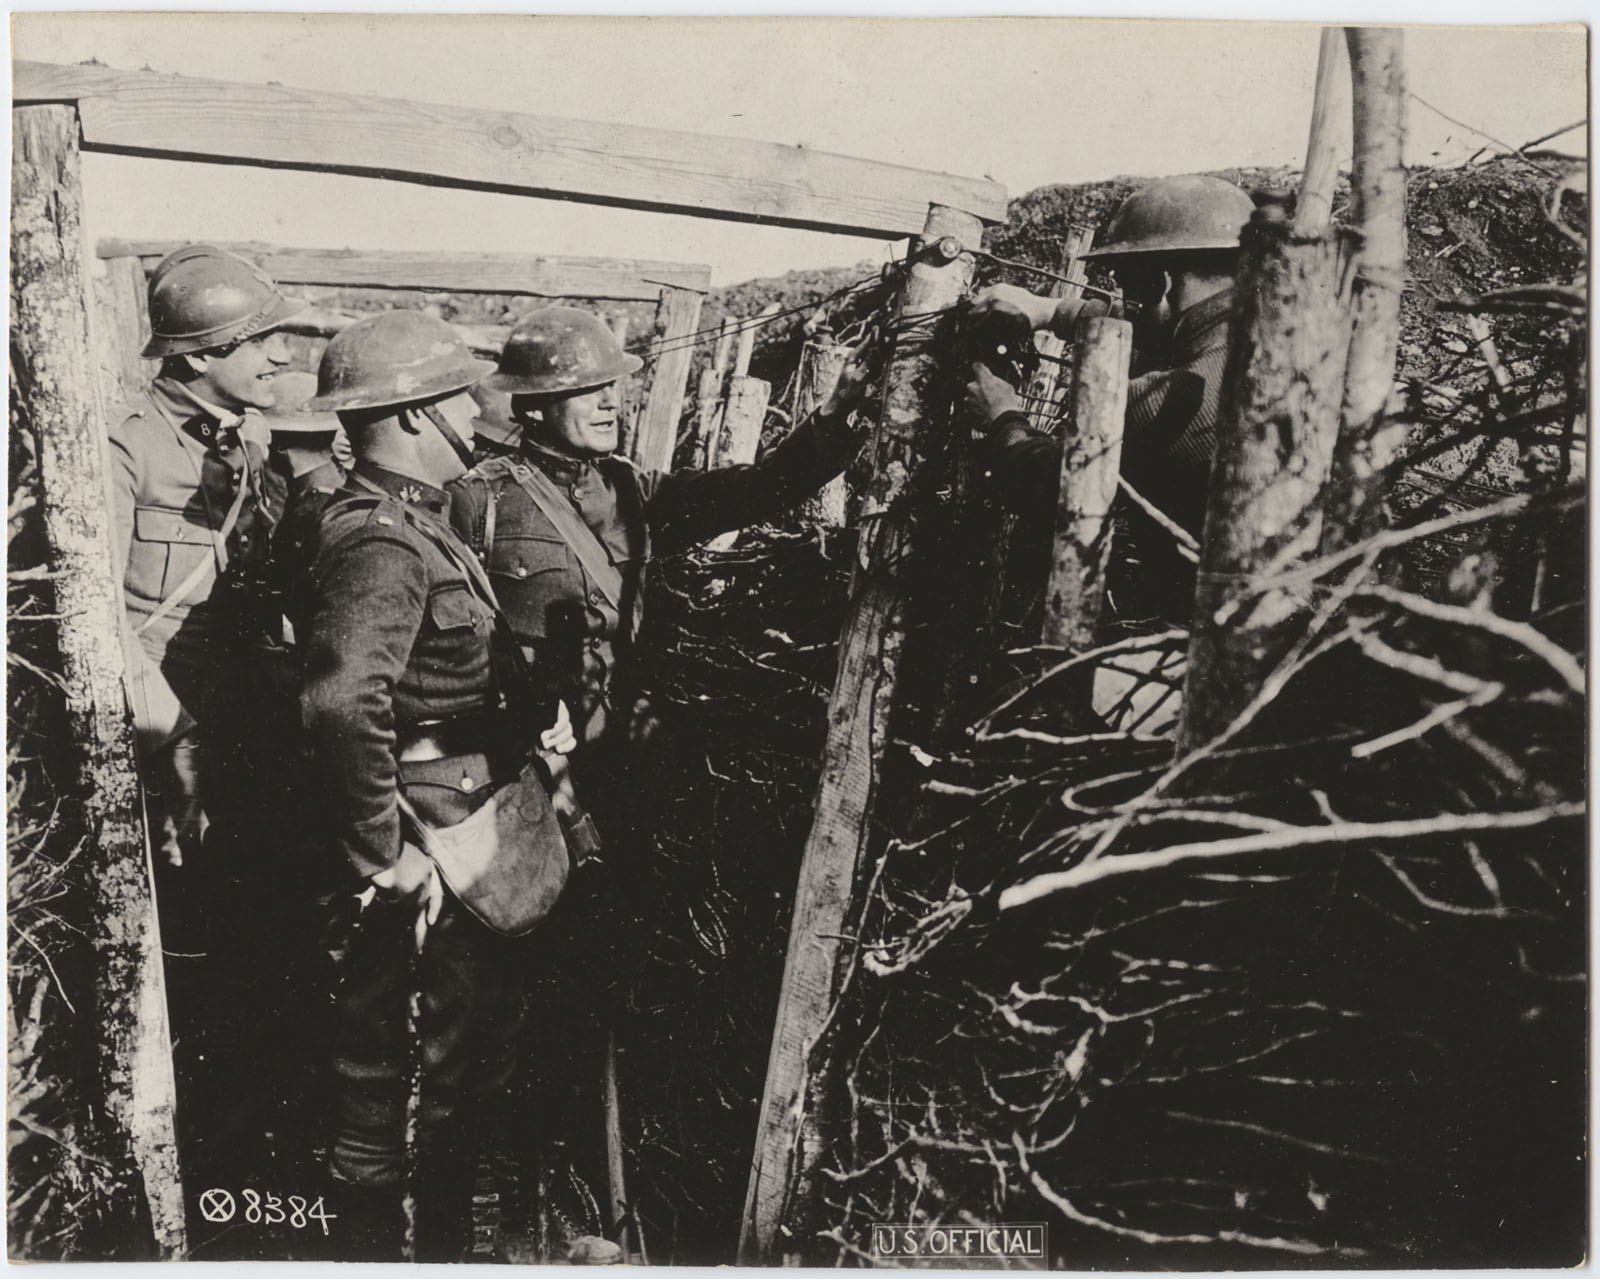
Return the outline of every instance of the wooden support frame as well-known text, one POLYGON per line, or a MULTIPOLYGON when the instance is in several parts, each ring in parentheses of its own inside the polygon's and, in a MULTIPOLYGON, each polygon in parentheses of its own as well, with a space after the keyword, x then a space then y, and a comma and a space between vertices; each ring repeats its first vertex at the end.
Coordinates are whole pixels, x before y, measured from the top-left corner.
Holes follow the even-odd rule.
MULTIPOLYGON (((897 316, 924 317, 921 323, 902 327, 884 381, 883 406, 874 443, 874 473, 863 500, 863 521, 870 521, 871 536, 863 539, 841 636, 838 672, 829 705, 827 739, 813 825, 802 858, 772 1048, 768 1066, 739 1249, 740 1265, 768 1261, 795 1250, 787 1230, 797 1206, 804 1204, 821 1149, 816 1120, 815 1058, 840 991, 851 909, 876 835, 878 788, 891 713, 895 708, 906 640, 910 568, 929 531, 912 512, 918 477, 942 443, 934 426, 950 407, 937 402, 938 330, 925 317, 951 309, 970 287, 975 262, 969 251, 948 260, 914 259, 897 306, 897 316)), ((983 224, 968 213, 935 205, 928 212, 922 239, 927 244, 948 236, 963 246, 979 244, 983 224)))
POLYGON ((13 102, 76 102, 85 149, 198 161, 226 162, 382 177, 452 187, 565 198, 611 205, 894 239, 921 231, 930 200, 997 222, 1006 218, 1005 189, 996 183, 758 141, 370 96, 113 69, 20 61, 13 67, 13 102))
MULTIPOLYGON (((604 258, 477 253, 437 253, 284 247, 256 242, 222 242, 219 247, 255 262, 278 284, 381 288, 447 292, 499 293, 556 298, 623 301, 657 300, 663 286, 709 291, 711 270, 708 265, 604 258)), ((101 240, 95 252, 101 259, 139 258, 147 274, 162 258, 189 242, 101 240)))

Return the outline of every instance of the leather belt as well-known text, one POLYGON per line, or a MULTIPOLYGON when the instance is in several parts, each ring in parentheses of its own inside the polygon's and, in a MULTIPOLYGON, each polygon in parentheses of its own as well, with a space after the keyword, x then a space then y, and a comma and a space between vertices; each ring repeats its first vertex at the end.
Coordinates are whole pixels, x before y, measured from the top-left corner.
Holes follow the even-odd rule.
POLYGON ((423 762, 463 755, 478 754, 492 754, 504 743, 507 726, 502 712, 494 710, 438 720, 424 721, 398 729, 395 751, 397 760, 402 763, 423 762))

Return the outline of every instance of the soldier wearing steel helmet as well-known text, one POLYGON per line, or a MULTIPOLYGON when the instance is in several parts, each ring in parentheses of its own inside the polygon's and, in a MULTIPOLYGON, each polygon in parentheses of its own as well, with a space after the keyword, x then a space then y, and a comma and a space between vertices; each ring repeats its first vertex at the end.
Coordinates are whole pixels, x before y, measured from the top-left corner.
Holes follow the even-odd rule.
MULTIPOLYGON (((1219 178, 1194 175, 1160 179, 1131 194, 1115 212, 1098 245, 1085 257, 1106 263, 1125 298, 1134 304, 1135 367, 1126 410, 1122 468, 1129 485, 1193 534, 1201 533, 1218 414, 1240 232, 1254 212, 1254 202, 1243 190, 1219 178)), ((987 369, 975 365, 966 400, 989 430, 985 458, 996 486, 1009 502, 1025 511, 1053 510, 1059 475, 1060 440, 1032 427, 1013 389, 987 369)), ((974 310, 1007 310, 1030 329, 1049 329, 1070 340, 1078 317, 1104 304, 1053 300, 1002 284, 980 296, 974 310)), ((1155 570, 1146 580, 1176 578, 1172 588, 1140 603, 1186 619, 1190 576, 1168 550, 1172 538, 1143 525, 1148 535, 1140 539, 1155 570)), ((1121 605, 1139 608, 1125 589, 1121 605)))
POLYGON ((572 760, 581 793, 589 781, 597 796, 616 779, 617 753, 634 702, 625 692, 627 656, 641 618, 646 566, 652 555, 677 552, 719 533, 772 517, 843 470, 859 449, 861 438, 850 424, 850 412, 865 390, 876 348, 862 347, 847 365, 831 400, 756 463, 711 471, 643 472, 617 453, 620 432, 618 382, 642 367, 597 317, 581 309, 559 306, 534 311, 514 327, 486 387, 509 394, 512 419, 522 428, 518 454, 486 461, 451 485, 453 522, 459 534, 481 554, 519 641, 542 667, 554 670, 575 712, 579 749, 572 760))
POLYGON ((203 825, 203 733, 221 656, 236 646, 241 596, 218 590, 219 580, 240 581, 265 562, 273 517, 264 498, 262 437, 251 421, 276 402, 272 382, 289 357, 278 327, 305 304, 284 297, 254 265, 216 248, 197 244, 173 253, 159 264, 148 282, 151 335, 142 355, 161 361, 160 373, 143 392, 111 415, 112 515, 129 631, 129 688, 152 822, 163 834, 158 861, 163 870, 199 861, 203 825))
POLYGON ((536 915, 552 903, 566 876, 567 856, 541 781, 529 789, 528 738, 556 752, 573 744, 564 708, 545 703, 543 724, 530 726, 513 680, 515 645, 497 640, 497 603, 480 566, 448 526, 445 486, 469 466, 476 406, 467 390, 494 366, 474 358, 448 324, 418 311, 396 311, 365 318, 334 337, 323 355, 311 411, 336 410, 356 454, 348 480, 320 513, 293 613, 305 673, 299 705, 334 844, 355 887, 369 895, 343 960, 333 1041, 335 1128, 329 1154, 342 1258, 400 1259, 407 1191, 415 1205, 415 1259, 458 1260, 470 1244, 470 1207, 476 1152, 486 1113, 512 1071, 523 1002, 520 943, 506 933, 533 926, 527 915, 509 923, 503 911, 537 890, 536 915))

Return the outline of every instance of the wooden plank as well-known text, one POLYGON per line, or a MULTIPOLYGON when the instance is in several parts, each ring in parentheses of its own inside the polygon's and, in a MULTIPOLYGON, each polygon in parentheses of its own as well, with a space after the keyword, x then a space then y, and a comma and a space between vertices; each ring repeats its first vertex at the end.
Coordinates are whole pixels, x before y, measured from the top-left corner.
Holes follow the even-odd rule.
MULTIPOLYGON (((218 246, 255 262, 278 284, 526 295, 559 298, 632 301, 657 299, 661 286, 709 290, 710 266, 644 260, 499 254, 382 251, 378 250, 289 248, 256 242, 221 242, 218 246)), ((133 255, 142 260, 146 271, 188 241, 100 240, 96 252, 102 259, 133 255)))
POLYGON ((64 694, 71 725, 86 849, 89 854, 96 964, 94 1028, 102 1093, 96 1137, 105 1165, 94 1181, 110 1193, 91 1203, 108 1234, 142 1255, 176 1261, 185 1251, 185 1218, 174 1125, 176 1105, 159 931, 132 730, 124 695, 123 601, 106 514, 110 508, 109 455, 90 330, 75 111, 69 106, 36 106, 13 111, 12 202, 12 366, 17 406, 38 446, 44 523, 53 571, 64 694))
POLYGON ((1128 321, 1091 316, 1081 322, 1075 340, 1070 409, 1063 442, 1055 537, 1041 642, 1081 652, 1093 648, 1105 588, 1104 577, 1111 550, 1110 511, 1117 493, 1132 344, 1132 326, 1128 321))
POLYGON ((20 61, 13 68, 13 101, 77 101, 86 148, 192 160, 238 161, 314 171, 358 174, 483 190, 536 195, 895 239, 921 230, 930 200, 948 204, 995 223, 1006 218, 1005 188, 987 179, 967 178, 760 141, 282 86, 20 61))
POLYGON ((648 400, 640 423, 632 458, 646 471, 667 471, 671 469, 694 348, 690 338, 697 332, 703 297, 698 291, 669 288, 662 290, 661 319, 662 331, 657 346, 665 349, 655 357, 655 368, 648 400))
MULTIPOLYGON (((890 715, 895 705, 907 632, 908 565, 915 563, 918 524, 912 511, 919 474, 945 447, 937 426, 949 420, 949 404, 939 402, 944 333, 927 321, 899 324, 895 350, 885 376, 883 407, 874 444, 874 472, 863 502, 863 537, 841 640, 813 826, 803 853, 741 1236, 739 1264, 767 1261, 797 1250, 791 1222, 805 1207, 818 1150, 813 1079, 839 987, 843 942, 875 836, 880 797, 877 793, 890 715)), ((927 256, 912 263, 896 316, 927 316, 953 307, 971 286, 973 257, 963 252, 950 262, 927 256)), ((982 223, 963 212, 936 206, 929 210, 923 240, 951 236, 964 245, 978 245, 982 223)))
POLYGON ((698 386, 695 425, 696 439, 695 466, 708 470, 714 463, 724 380, 731 355, 737 321, 730 315, 722 321, 711 362, 701 373, 698 386))
POLYGON ((733 365, 733 376, 739 378, 747 377, 751 362, 756 334, 765 322, 783 310, 781 303, 775 301, 768 304, 754 317, 743 322, 739 329, 736 352, 733 365))

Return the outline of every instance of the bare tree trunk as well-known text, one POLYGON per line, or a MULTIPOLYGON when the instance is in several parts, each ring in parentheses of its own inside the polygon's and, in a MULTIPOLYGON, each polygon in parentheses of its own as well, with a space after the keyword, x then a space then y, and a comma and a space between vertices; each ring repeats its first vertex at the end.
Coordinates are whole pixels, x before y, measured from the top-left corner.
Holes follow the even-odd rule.
POLYGON ((1297 237, 1308 238, 1325 235, 1331 224, 1332 202, 1336 183, 1340 136, 1336 128, 1338 109, 1342 103, 1345 74, 1341 56, 1342 33, 1338 27, 1325 27, 1320 38, 1313 111, 1307 147, 1307 155, 1294 222, 1294 232, 1297 237))
MULTIPOLYGON (((863 534, 843 632, 813 826, 803 855, 739 1250, 741 1265, 794 1253, 799 1242, 787 1229, 808 1201, 815 1167, 823 1152, 814 1106, 826 1087, 816 1079, 827 1059, 819 1044, 841 986, 842 938, 862 888, 860 876, 872 846, 889 725, 903 678, 907 598, 912 565, 930 534, 914 511, 919 474, 946 449, 951 405, 940 394, 940 315, 971 287, 973 255, 963 251, 952 262, 933 257, 914 260, 898 305, 899 334, 885 380, 882 411, 874 444, 874 473, 863 501, 863 534)), ((923 243, 949 236, 964 245, 978 245, 983 224, 973 215, 938 205, 930 207, 923 243)))
POLYGON ((1104 594, 1104 576, 1112 544, 1111 507, 1117 492, 1127 398, 1133 327, 1127 321, 1093 316, 1080 323, 1075 342, 1069 419, 1064 436, 1054 545, 1041 642, 1080 651, 1093 647, 1104 594))
POLYGON ((1323 551, 1331 552, 1364 539, 1381 528, 1388 473, 1407 435, 1407 424, 1388 415, 1400 329, 1400 300, 1406 272, 1404 215, 1406 178, 1402 160, 1406 107, 1402 30, 1352 27, 1346 30, 1352 71, 1354 136, 1353 215, 1360 237, 1354 291, 1355 318, 1346 372, 1339 436, 1324 504, 1323 551))
POLYGON ((733 338, 737 320, 730 316, 722 321, 711 363, 701 372, 697 394, 696 421, 696 465, 703 470, 713 467, 724 380, 733 348, 733 338))
POLYGON ((1215 736, 1245 707, 1299 633, 1305 600, 1291 588, 1257 589, 1253 582, 1316 552, 1321 532, 1320 494, 1329 471, 1336 435, 1350 330, 1338 240, 1296 240, 1285 221, 1263 217, 1263 209, 1243 232, 1239 282, 1197 582, 1194 620, 1178 737, 1179 752, 1186 752, 1215 736))
POLYGON ((66 701, 78 754, 84 821, 94 862, 97 1039, 103 1096, 99 1141, 115 1175, 119 1202, 97 1206, 111 1218, 126 1212, 135 1219, 121 1228, 142 1231, 149 1254, 175 1260, 185 1249, 184 1203, 175 1143, 175 1094, 159 930, 153 900, 151 863, 124 687, 123 604, 109 530, 108 452, 90 324, 82 232, 77 114, 69 105, 14 108, 12 174, 12 365, 18 397, 38 443, 45 529, 52 558, 66 701))

